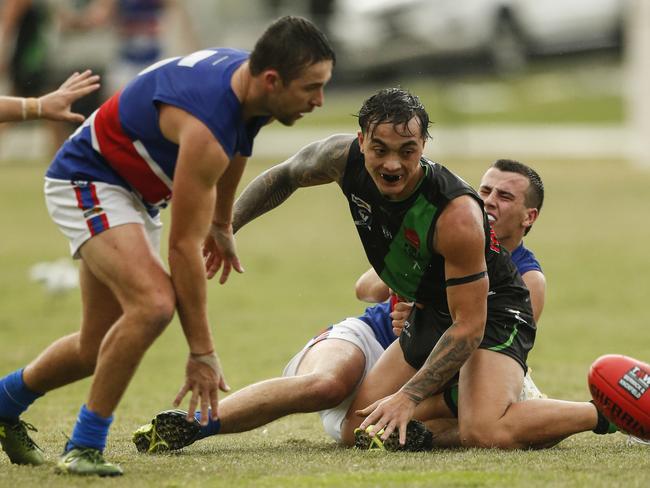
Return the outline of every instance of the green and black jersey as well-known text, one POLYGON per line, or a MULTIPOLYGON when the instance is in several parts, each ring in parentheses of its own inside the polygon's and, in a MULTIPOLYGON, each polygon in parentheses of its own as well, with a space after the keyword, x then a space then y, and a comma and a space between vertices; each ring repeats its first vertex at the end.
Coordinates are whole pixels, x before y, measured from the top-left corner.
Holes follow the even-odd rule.
MULTIPOLYGON (((432 237, 438 217, 451 200, 462 195, 469 195, 482 206, 482 201, 476 192, 465 182, 442 165, 423 158, 420 163, 424 168, 425 176, 413 194, 403 201, 391 201, 382 196, 365 168, 364 159, 356 139, 351 145, 341 188, 348 200, 352 215, 369 261, 384 282, 400 295, 410 300, 432 305, 440 311, 448 312, 445 284, 444 258, 432 249, 432 237)), ((507 251, 499 245, 485 215, 484 222, 486 247, 485 252, 491 292, 503 287, 523 288, 522 292, 527 296, 527 291, 507 251)))

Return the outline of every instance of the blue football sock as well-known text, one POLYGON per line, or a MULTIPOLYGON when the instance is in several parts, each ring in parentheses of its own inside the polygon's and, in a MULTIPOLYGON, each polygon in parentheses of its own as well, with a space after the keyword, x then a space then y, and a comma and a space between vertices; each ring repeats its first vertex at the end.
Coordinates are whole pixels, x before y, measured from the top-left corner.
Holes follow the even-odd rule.
MULTIPOLYGON (((209 409, 208 414, 208 423, 206 426, 202 426, 199 434, 198 439, 202 439, 219 433, 221 426, 220 419, 213 420, 211 416, 211 412, 209 409)), ((201 418, 201 412, 196 410, 195 415, 195 419, 200 422, 201 418)))
POLYGON ((80 410, 70 441, 66 445, 64 452, 67 452, 76 447, 87 447, 97 449, 102 452, 106 445, 109 428, 113 420, 113 416, 105 418, 90 410, 84 404, 80 410))
POLYGON ((37 399, 44 394, 38 393, 31 390, 26 386, 23 380, 23 369, 20 369, 0 379, 0 418, 8 420, 17 420, 20 415, 37 399))

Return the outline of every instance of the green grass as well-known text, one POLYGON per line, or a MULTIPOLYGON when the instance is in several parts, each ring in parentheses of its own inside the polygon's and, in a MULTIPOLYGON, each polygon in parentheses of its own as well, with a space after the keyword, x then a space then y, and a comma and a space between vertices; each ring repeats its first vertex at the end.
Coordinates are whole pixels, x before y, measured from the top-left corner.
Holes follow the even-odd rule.
MULTIPOLYGON (((169 407, 182 381, 187 348, 176 320, 147 354, 116 415, 107 450, 108 459, 121 463, 127 474, 122 479, 101 481, 107 486, 254 486, 258 487, 487 486, 627 486, 647 486, 650 452, 647 448, 626 448, 624 435, 597 437, 590 433, 580 434, 546 451, 449 450, 431 453, 395 455, 340 449, 324 434, 316 414, 292 416, 246 434, 221 437, 199 443, 176 455, 139 456, 130 442, 130 432, 158 410, 169 407)), ((532 162, 544 178, 548 196, 541 217, 526 242, 543 264, 549 282, 547 303, 536 346, 529 358, 537 385, 550 396, 578 400, 587 399, 586 374, 590 364, 598 355, 614 352, 649 360, 650 342, 647 307, 650 229, 647 223, 649 174, 620 161, 542 160, 532 162)), ((233 276, 227 285, 209 284, 209 313, 227 379, 234 389, 279 373, 290 356, 321 328, 364 309, 353 297, 353 281, 368 267, 344 200, 336 186, 300 190, 285 205, 244 228, 238 236, 239 253, 247 273, 233 276)), ((27 278, 30 265, 66 256, 68 244, 48 218, 41 193, 43 168, 24 161, 0 167, 0 270, 0 375, 22 366, 56 338, 77 329, 80 315, 78 292, 52 296, 27 278)), ((0 486, 90 486, 100 481, 57 477, 52 472, 52 463, 70 432, 80 405, 86 400, 88 380, 45 395, 24 417, 40 429, 34 438, 46 451, 50 464, 36 469, 13 466, 0 454, 0 486)), ((445 163, 472 183, 478 181, 486 161, 450 160, 445 163)), ((247 180, 272 162, 259 159, 247 169, 247 180)))

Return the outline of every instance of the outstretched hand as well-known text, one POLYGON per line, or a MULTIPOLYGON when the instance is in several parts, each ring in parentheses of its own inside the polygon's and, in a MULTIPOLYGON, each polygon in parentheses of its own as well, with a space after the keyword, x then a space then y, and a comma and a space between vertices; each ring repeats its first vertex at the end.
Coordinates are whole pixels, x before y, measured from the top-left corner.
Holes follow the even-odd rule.
POLYGON ((236 246, 232 225, 223 225, 212 223, 209 235, 205 240, 203 248, 203 256, 205 260, 206 274, 208 279, 212 279, 223 265, 223 269, 219 281, 220 284, 224 284, 227 280, 233 268, 239 273, 243 273, 244 269, 241 264, 237 255, 236 246))
POLYGON ((368 432, 372 436, 376 435, 381 429, 385 429, 380 438, 385 441, 397 427, 399 431, 399 443, 403 446, 406 442, 407 423, 412 419, 417 404, 403 392, 399 391, 391 395, 377 401, 363 409, 355 412, 357 415, 366 417, 360 427, 363 430, 372 425, 374 427, 368 432))
POLYGON ((218 419, 218 390, 226 392, 230 389, 225 380, 218 357, 215 352, 211 353, 199 355, 190 354, 186 367, 186 380, 173 402, 174 406, 178 407, 187 393, 191 391, 191 396, 187 416, 187 420, 192 420, 197 407, 200 403, 201 425, 207 425, 210 411, 213 419, 218 419))
POLYGON ((87 70, 82 73, 74 73, 55 91, 40 97, 41 111, 40 117, 43 118, 58 121, 65 121, 75 123, 80 123, 84 121, 84 116, 80 114, 71 112, 71 107, 72 103, 96 90, 100 87, 98 75, 93 75, 91 70, 87 70))

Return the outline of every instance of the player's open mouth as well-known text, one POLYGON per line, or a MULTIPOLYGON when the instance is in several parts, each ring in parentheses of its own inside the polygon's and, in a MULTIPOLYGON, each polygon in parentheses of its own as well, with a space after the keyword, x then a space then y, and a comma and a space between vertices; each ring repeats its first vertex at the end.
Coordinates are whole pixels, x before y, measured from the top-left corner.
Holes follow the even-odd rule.
POLYGON ((395 183, 401 180, 403 176, 399 175, 394 175, 390 174, 380 173, 380 175, 386 182, 391 183, 395 183))
POLYGON ((495 216, 489 213, 487 215, 488 221, 492 223, 496 221, 497 220, 495 216))

